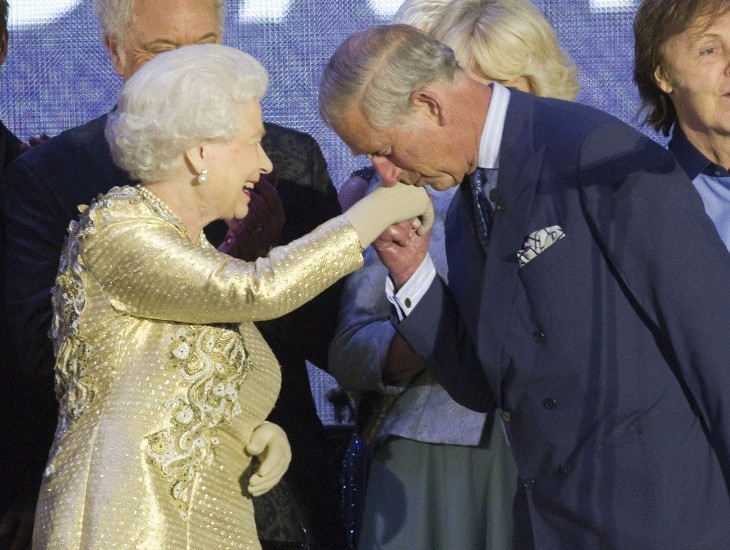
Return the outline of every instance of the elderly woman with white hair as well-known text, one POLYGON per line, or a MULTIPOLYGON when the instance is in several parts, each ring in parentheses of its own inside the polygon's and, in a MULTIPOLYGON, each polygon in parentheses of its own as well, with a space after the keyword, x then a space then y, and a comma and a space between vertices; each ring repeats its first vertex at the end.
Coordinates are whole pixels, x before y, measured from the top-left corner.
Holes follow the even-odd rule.
POLYGON ((404 186, 369 196, 310 234, 253 262, 237 260, 215 250, 206 240, 202 228, 213 220, 245 217, 252 187, 272 166, 260 143, 264 133, 259 102, 267 87, 267 71, 249 55, 224 45, 197 45, 163 53, 143 66, 125 84, 116 111, 109 117, 106 132, 115 161, 141 184, 115 188, 82 211, 80 220, 71 224, 53 295, 55 311, 52 332, 56 354, 56 384, 60 401, 59 424, 42 485, 36 517, 34 546, 44 548, 259 548, 250 496, 264 493, 284 475, 290 455, 284 433, 265 420, 276 399, 280 379, 278 363, 252 322, 286 314, 362 264, 362 251, 390 224, 410 219, 419 232, 427 228, 433 213, 425 191, 404 186), (251 464, 251 456, 259 458, 258 468, 251 464))

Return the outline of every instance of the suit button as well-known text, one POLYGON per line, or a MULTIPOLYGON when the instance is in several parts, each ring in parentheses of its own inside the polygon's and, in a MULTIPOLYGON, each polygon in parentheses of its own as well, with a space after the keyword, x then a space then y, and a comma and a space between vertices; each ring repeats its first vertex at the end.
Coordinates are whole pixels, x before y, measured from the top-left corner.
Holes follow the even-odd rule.
POLYGON ((566 464, 560 466, 559 468, 563 473, 567 474, 571 472, 573 468, 574 467, 570 464, 566 464))
POLYGON ((533 332, 533 338, 535 342, 539 343, 543 342, 545 338, 545 334, 542 332, 538 330, 538 331, 533 332))
POLYGON ((523 480, 523 487, 528 490, 534 489, 536 482, 534 479, 530 478, 528 479, 523 480))
POLYGON ((554 410, 557 406, 557 402, 555 399, 551 398, 547 398, 543 401, 543 405, 545 409, 550 410, 554 410))
POLYGON ((511 413, 508 411, 503 411, 501 414, 501 418, 503 422, 508 423, 510 422, 511 418, 511 413))

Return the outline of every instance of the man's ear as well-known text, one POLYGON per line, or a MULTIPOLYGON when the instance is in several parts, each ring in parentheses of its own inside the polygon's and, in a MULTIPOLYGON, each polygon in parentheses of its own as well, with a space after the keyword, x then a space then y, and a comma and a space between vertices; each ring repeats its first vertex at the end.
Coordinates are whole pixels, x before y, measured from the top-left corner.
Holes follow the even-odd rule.
POLYGON ((673 93, 673 86, 671 80, 668 76, 666 70, 660 65, 655 68, 654 75, 654 79, 657 85, 664 93, 669 94, 673 93))
POLYGON ((413 106, 416 110, 421 109, 425 111, 428 115, 434 119, 439 126, 444 126, 447 121, 447 114, 445 110, 445 106, 440 94, 428 88, 425 88, 412 94, 411 99, 413 106))
POLYGON ((124 63, 123 50, 119 45, 118 40, 107 35, 104 35, 104 43, 109 53, 112 64, 115 70, 120 76, 124 77, 124 63))
POLYGON ((9 39, 9 34, 7 29, 0 34, 0 65, 4 64, 7 54, 8 45, 9 39))

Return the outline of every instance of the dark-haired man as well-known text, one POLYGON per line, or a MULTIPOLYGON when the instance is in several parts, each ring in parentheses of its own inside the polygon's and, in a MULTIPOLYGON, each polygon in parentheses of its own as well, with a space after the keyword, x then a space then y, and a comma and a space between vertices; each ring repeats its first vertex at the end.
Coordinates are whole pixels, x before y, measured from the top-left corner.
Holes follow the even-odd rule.
POLYGON ((647 113, 646 122, 667 136, 671 133, 669 148, 692 182, 702 198, 707 213, 713 221, 726 246, 730 248, 730 2, 726 0, 644 0, 638 9, 634 24, 635 46, 635 62, 634 77, 647 113))

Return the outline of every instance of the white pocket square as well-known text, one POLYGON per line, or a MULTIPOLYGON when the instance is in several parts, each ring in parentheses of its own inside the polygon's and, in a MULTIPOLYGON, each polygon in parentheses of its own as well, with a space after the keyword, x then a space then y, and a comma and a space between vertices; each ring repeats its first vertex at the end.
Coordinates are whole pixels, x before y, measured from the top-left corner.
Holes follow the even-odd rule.
POLYGON ((565 235, 561 227, 556 225, 535 231, 529 234, 525 240, 523 249, 519 250, 517 254, 520 267, 524 266, 542 252, 555 242, 563 238, 565 235))

